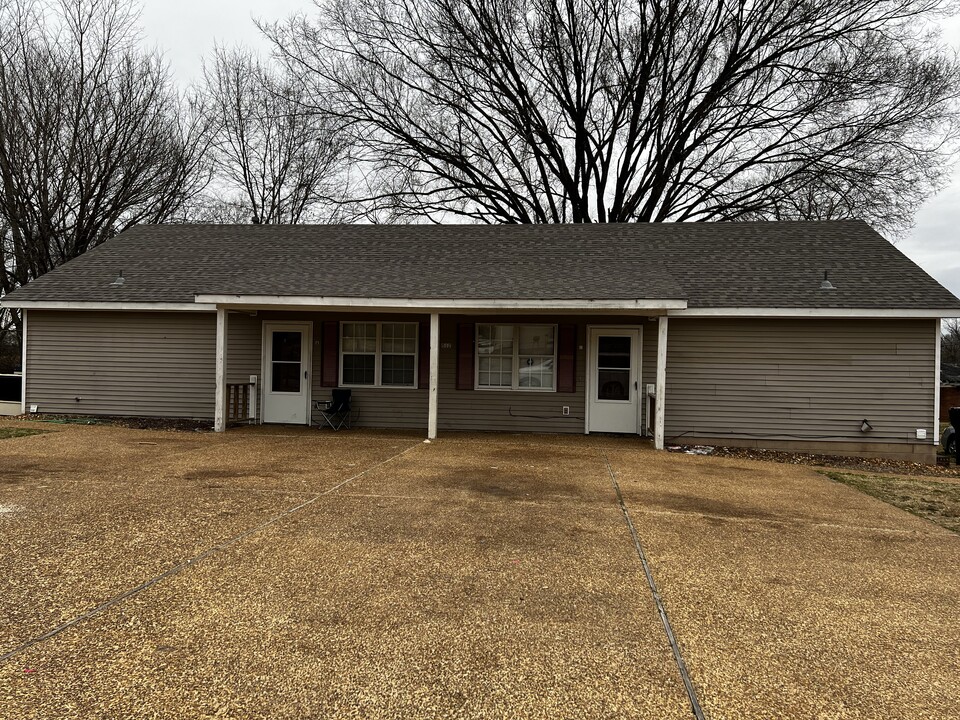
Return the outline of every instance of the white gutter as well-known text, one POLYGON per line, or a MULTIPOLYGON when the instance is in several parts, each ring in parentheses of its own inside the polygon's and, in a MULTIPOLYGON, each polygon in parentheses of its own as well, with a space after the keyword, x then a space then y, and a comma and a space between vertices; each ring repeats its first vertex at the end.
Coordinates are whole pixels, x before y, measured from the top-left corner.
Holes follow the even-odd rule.
POLYGON ((192 303, 101 301, 27 301, 7 300, 0 300, 0 306, 11 308, 47 310, 113 310, 136 311, 215 311, 216 307, 212 305, 192 303))
POLYGON ((466 310, 472 311, 483 310, 548 310, 593 311, 601 310, 646 312, 652 310, 670 310, 686 308, 686 300, 658 299, 619 299, 609 300, 573 299, 565 300, 547 299, 438 299, 416 298, 366 298, 323 296, 235 295, 197 294, 196 303, 220 306, 236 306, 266 308, 306 308, 375 309, 435 311, 466 310))
POLYGON ((724 318, 867 318, 913 319, 953 317, 960 315, 960 309, 886 309, 864 308, 746 308, 690 308, 668 311, 669 317, 724 318))

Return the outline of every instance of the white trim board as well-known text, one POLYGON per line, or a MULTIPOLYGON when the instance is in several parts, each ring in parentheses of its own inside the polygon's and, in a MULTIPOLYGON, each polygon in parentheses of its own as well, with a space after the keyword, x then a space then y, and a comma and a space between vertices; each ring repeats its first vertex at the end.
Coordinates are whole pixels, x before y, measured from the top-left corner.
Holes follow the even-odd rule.
POLYGON ((112 310, 135 311, 174 311, 211 312, 217 309, 214 304, 188 303, 142 302, 125 302, 121 301, 113 302, 83 301, 31 301, 1 300, 0 306, 11 308, 54 310, 112 310))
POLYGON ((631 299, 609 300, 576 299, 564 300, 495 299, 483 300, 451 299, 355 298, 307 296, 226 295, 197 295, 194 303, 166 302, 81 301, 34 301, 0 300, 0 307, 50 310, 163 311, 214 312, 220 304, 232 310, 280 309, 288 308, 357 310, 376 309, 393 312, 426 311, 492 312, 505 311, 544 311, 593 312, 600 311, 643 314, 664 312, 673 317, 828 318, 897 318, 910 319, 960 317, 960 309, 794 308, 761 308, 739 307, 715 308, 688 308, 685 300, 631 299))
POLYGON ((679 310, 668 310, 667 315, 671 317, 696 317, 700 318, 713 317, 790 318, 890 318, 915 319, 953 317, 960 313, 960 309, 867 309, 845 308, 687 308, 679 310))
POLYGON ((430 311, 453 310, 479 311, 492 310, 560 310, 583 311, 609 310, 639 312, 687 308, 686 300, 664 299, 608 299, 602 300, 580 299, 470 299, 380 298, 331 297, 321 296, 231 295, 211 295, 197 294, 196 299, 197 304, 235 306, 261 308, 295 308, 384 309, 405 311, 414 310, 430 311))

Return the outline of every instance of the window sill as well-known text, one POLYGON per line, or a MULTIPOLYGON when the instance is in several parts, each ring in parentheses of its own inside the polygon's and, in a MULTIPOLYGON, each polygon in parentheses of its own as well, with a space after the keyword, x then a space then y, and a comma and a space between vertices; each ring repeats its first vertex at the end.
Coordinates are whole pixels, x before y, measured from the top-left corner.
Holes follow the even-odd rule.
POLYGON ((504 392, 527 393, 556 393, 556 388, 536 388, 524 387, 520 388, 506 387, 491 387, 475 386, 474 391, 493 392, 504 392))
POLYGON ((337 387, 343 389, 366 389, 389 390, 402 390, 407 391, 421 389, 417 386, 385 385, 358 385, 344 384, 340 383, 337 387))

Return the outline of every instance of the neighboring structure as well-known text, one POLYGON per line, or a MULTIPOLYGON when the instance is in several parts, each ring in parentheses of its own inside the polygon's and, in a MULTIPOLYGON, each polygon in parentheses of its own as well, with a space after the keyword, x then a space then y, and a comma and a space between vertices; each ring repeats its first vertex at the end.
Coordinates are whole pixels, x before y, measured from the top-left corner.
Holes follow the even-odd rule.
POLYGON ((960 407, 960 365, 956 365, 945 363, 941 363, 940 368, 940 381, 941 385, 940 394, 940 422, 944 423, 949 422, 949 409, 952 407, 960 407))
POLYGON ((19 415, 22 410, 22 399, 23 379, 20 373, 14 373, 10 374, 0 373, 0 416, 12 416, 19 415))
POLYGON ((2 304, 25 311, 24 410, 36 412, 212 418, 220 431, 232 416, 252 416, 263 422, 311 424, 312 401, 329 397, 329 387, 352 387, 359 425, 423 429, 430 438, 443 429, 651 434, 657 447, 673 442, 745 445, 825 452, 899 456, 932 462, 937 439, 939 318, 960 315, 960 302, 864 223, 863 222, 492 226, 139 226, 5 297, 2 304))

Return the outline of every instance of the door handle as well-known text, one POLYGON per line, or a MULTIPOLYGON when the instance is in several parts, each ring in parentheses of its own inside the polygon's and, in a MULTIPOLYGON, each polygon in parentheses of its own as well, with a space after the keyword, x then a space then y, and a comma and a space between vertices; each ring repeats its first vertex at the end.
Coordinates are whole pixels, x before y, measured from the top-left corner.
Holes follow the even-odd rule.
POLYGON ((304 373, 304 379, 308 379, 308 371, 305 370, 304 373))
POLYGON ((635 390, 639 390, 638 381, 635 380, 634 382, 634 386, 635 390))

